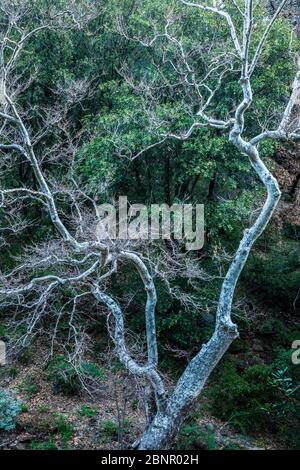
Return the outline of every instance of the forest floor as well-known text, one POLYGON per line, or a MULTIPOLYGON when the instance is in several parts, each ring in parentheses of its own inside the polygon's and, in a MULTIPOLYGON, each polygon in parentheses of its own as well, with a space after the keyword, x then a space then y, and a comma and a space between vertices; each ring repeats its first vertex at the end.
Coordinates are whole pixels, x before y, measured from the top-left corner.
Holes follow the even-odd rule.
MULTIPOLYGON (((86 393, 68 396, 55 392, 51 383, 44 372, 46 351, 42 347, 38 347, 29 364, 20 366, 15 377, 6 377, 4 381, 6 388, 14 392, 16 396, 23 404, 23 409, 16 428, 13 432, 0 431, 0 449, 39 449, 43 450, 52 449, 120 449, 120 444, 118 440, 118 409, 119 405, 115 394, 116 378, 109 371, 95 398, 86 393)), ((122 441, 122 447, 128 447, 132 442, 132 436, 140 434, 143 428, 144 418, 139 409, 134 409, 128 404, 126 412, 126 417, 122 441)))
MULTIPOLYGON (((116 390, 116 378, 111 371, 107 371, 106 380, 96 398, 90 396, 86 394, 67 396, 54 392, 53 387, 43 372, 46 351, 40 346, 36 348, 30 364, 19 367, 14 377, 5 377, 4 382, 5 387, 14 391, 23 404, 23 411, 20 416, 17 428, 11 432, 0 431, 0 449, 7 450, 13 449, 18 450, 30 449, 34 450, 87 449, 91 450, 104 449, 110 450, 130 447, 143 430, 145 420, 142 409, 133 398, 132 390, 129 390, 122 435, 120 437, 118 415, 120 419, 120 404, 121 400, 117 399, 116 390)), ((283 446, 269 436, 259 435, 254 439, 242 436, 228 424, 204 412, 198 420, 199 427, 205 430, 213 431, 216 444, 218 449, 228 448, 257 449, 279 449, 283 446)))

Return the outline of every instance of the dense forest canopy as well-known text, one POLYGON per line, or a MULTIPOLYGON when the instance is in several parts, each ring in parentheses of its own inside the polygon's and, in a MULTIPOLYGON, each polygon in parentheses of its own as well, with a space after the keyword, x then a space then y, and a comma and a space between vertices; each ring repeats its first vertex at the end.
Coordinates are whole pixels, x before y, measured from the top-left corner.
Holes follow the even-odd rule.
MULTIPOLYGON (((80 397, 82 420, 99 416, 96 426, 119 447, 133 446, 140 449, 224 447, 220 429, 201 425, 214 418, 232 426, 229 444, 240 432, 251 440, 263 435, 267 442, 253 446, 299 448, 300 366, 292 358, 300 337, 300 227, 299 105, 300 101, 299 14, 295 2, 232 1, 138 0, 83 1, 63 0, 0 0, 0 322, 0 337, 7 356, 1 369, 0 437, 22 431, 22 422, 37 412, 34 396, 42 400, 50 395, 80 397), (154 204, 204 204, 205 242, 201 250, 185 251, 185 240, 169 239, 112 240, 96 238, 100 204, 116 205, 126 195, 129 205, 143 204, 150 216, 154 204), (103 389, 114 390, 116 413, 101 422, 103 389), (27 379, 22 378, 23 370, 31 370, 31 364, 37 364, 27 379), (275 444, 267 440, 272 434, 275 444)), ((70 431, 53 437, 49 429, 30 443, 31 448, 59 448, 75 442, 76 424, 71 433, 64 415, 54 417, 56 428, 70 431)), ((99 438, 96 449, 109 445, 99 438)), ((95 446, 84 441, 78 448, 95 446)))

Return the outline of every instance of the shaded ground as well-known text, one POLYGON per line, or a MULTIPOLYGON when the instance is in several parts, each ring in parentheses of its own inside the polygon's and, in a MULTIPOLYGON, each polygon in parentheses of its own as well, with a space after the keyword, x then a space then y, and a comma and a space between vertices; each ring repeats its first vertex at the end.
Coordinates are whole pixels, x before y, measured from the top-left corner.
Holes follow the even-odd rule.
MULTIPOLYGON (((144 426, 144 414, 135 397, 134 385, 126 382, 125 393, 127 393, 126 402, 125 421, 121 437, 118 422, 123 398, 120 393, 123 378, 113 376, 112 371, 107 371, 106 379, 95 399, 86 394, 81 396, 65 396, 54 392, 53 386, 43 371, 45 352, 42 347, 38 347, 32 359, 32 363, 27 365, 19 365, 16 372, 14 368, 7 372, 2 385, 16 392, 17 397, 23 402, 23 411, 20 417, 16 430, 9 433, 0 431, 0 449, 15 449, 19 450, 32 449, 44 450, 53 449, 88 449, 92 450, 129 448, 142 431, 144 426), (116 400, 116 388, 118 388, 118 400, 116 400), (10 375, 13 369, 15 376, 10 375)), ((204 436, 213 432, 216 448, 269 449, 283 448, 281 444, 264 435, 251 439, 240 436, 238 432, 230 426, 230 423, 225 423, 211 416, 204 411, 197 422, 204 436)), ((190 441, 191 445, 201 449, 206 447, 205 437, 202 443, 190 441)))
POLYGON ((53 386, 43 371, 44 350, 40 349, 32 359, 33 364, 18 367, 16 377, 6 377, 2 383, 7 388, 14 391, 23 404, 23 411, 20 416, 19 422, 15 431, 9 433, 0 431, 0 449, 21 449, 49 448, 66 449, 117 449, 121 447, 128 447, 133 441, 135 436, 139 434, 143 427, 144 418, 143 414, 136 405, 136 400, 131 400, 133 390, 128 390, 129 400, 127 401, 124 431, 121 445, 118 441, 118 409, 121 405, 116 401, 115 386, 116 380, 108 370, 103 384, 95 399, 86 393, 81 395, 65 396, 58 393, 54 393, 53 386))

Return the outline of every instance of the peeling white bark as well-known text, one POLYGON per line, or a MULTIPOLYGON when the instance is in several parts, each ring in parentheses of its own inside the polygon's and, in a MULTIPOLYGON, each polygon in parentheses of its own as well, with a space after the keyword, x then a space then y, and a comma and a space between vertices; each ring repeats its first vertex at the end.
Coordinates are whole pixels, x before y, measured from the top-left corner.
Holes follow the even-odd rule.
POLYGON ((98 301, 106 305, 106 306, 113 316, 115 321, 114 333, 112 337, 115 344, 119 359, 122 364, 134 375, 146 377, 150 382, 155 390, 158 409, 159 409, 163 406, 165 399, 165 391, 163 383, 156 369, 152 364, 140 365, 136 363, 136 362, 129 354, 126 347, 125 336, 124 332, 125 330, 122 311, 116 302, 109 296, 100 290, 98 286, 94 284, 93 293, 98 301))

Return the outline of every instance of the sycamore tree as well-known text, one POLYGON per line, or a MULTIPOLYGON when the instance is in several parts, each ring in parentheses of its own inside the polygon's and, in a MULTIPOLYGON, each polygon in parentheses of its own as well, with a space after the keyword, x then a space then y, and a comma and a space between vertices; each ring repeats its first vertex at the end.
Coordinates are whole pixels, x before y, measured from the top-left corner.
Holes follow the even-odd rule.
MULTIPOLYGON (((148 71, 136 64, 132 73, 129 63, 121 72, 128 84, 144 97, 144 110, 149 124, 145 132, 151 131, 151 143, 130 158, 142 158, 142 153, 170 139, 187 140, 201 128, 209 128, 223 133, 244 159, 248 158, 253 170, 266 191, 266 199, 255 221, 244 233, 222 284, 213 335, 189 363, 172 389, 167 389, 159 369, 155 320, 155 312, 157 299, 150 256, 145 256, 143 247, 99 238, 96 228, 101 218, 98 207, 99 190, 107 181, 99 181, 97 194, 91 194, 78 181, 74 162, 81 140, 71 123, 72 110, 91 93, 91 82, 69 80, 57 89, 53 106, 37 110, 35 104, 22 99, 24 92, 39 77, 32 61, 27 74, 20 73, 20 61, 30 38, 45 29, 59 31, 65 28, 83 28, 99 14, 97 2, 63 2, 57 9, 41 11, 38 2, 3 1, 1 7, 0 94, 1 144, 1 242, 4 246, 29 225, 23 207, 39 206, 53 227, 43 242, 34 246, 19 258, 12 271, 1 273, 0 299, 2 308, 25 313, 22 324, 26 331, 22 338, 23 345, 31 340, 38 324, 48 313, 55 314, 58 322, 67 307, 56 302, 60 289, 67 288, 70 296, 71 320, 80 303, 91 297, 109 312, 108 321, 110 334, 121 362, 145 387, 147 423, 143 434, 133 445, 139 449, 160 449, 169 448, 187 414, 199 396, 210 375, 238 334, 238 330, 231 317, 232 303, 237 283, 254 243, 267 227, 281 196, 277 181, 261 159, 260 150, 265 141, 296 141, 300 139, 300 129, 298 108, 300 95, 300 71, 292 33, 287 55, 294 66, 295 74, 290 93, 282 107, 265 119, 259 132, 250 136, 246 127, 254 102, 252 81, 275 23, 288 1, 283 0, 271 18, 252 0, 191 2, 179 0, 167 4, 162 20, 148 23, 144 18, 132 30, 127 18, 117 18, 119 33, 147 49, 157 49, 148 71), (146 291, 145 324, 147 343, 147 358, 144 363, 134 357, 127 345, 122 308, 110 292, 110 280, 125 264, 136 270, 146 291), (33 177, 19 187, 10 176, 20 163, 30 168, 33 177), (237 83, 232 96, 225 107, 218 107, 218 100, 228 76, 237 83), (190 41, 181 33, 187 21, 196 23, 199 37, 190 41), (176 113, 170 105, 176 99, 179 104, 176 113), (32 5, 38 8, 36 15, 30 15, 32 5), (177 122, 178 113, 186 117, 177 122)), ((116 131, 109 137, 120 150, 120 140, 116 131)), ((78 332, 74 331, 75 343, 78 332)))

